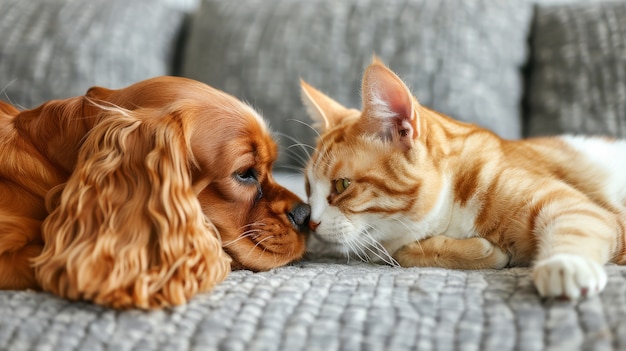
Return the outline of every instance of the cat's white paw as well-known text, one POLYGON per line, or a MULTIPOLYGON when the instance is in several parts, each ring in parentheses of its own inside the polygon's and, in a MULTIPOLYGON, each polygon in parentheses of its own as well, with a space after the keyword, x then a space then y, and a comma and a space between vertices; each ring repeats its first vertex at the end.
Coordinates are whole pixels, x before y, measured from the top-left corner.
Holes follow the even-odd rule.
POLYGON ((592 296, 597 294, 603 290, 607 282, 607 275, 602 265, 592 260, 579 255, 567 254, 558 254, 536 263, 533 270, 533 278, 535 285, 538 290, 540 295, 544 297, 563 297, 573 299, 577 299, 582 296, 592 296))

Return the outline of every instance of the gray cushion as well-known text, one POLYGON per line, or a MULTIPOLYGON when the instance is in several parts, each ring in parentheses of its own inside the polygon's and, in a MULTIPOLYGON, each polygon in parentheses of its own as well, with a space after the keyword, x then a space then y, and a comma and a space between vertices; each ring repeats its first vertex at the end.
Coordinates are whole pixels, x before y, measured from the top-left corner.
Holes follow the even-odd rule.
MULTIPOLYGON (((527 35, 533 6, 530 2, 479 0, 456 1, 402 0, 395 1, 373 0, 318 0, 302 1, 256 0, 223 1, 205 0, 193 20, 182 70, 183 75, 204 81, 246 100, 261 110, 274 129, 309 145, 314 142, 314 132, 295 120, 310 122, 300 101, 299 81, 301 77, 347 106, 360 107, 360 80, 364 69, 375 53, 405 80, 422 103, 462 120, 475 122, 493 129, 504 137, 515 138, 520 136, 519 107, 522 91, 520 70, 526 58, 527 35)), ((284 144, 292 144, 288 137, 283 137, 284 144)), ((301 162, 292 159, 290 163, 300 166, 301 162)))
POLYGON ((590 5, 538 6, 532 44, 532 72, 529 93, 529 111, 528 130, 531 135, 540 135, 570 133, 596 134, 626 137, 626 2, 590 5))
POLYGON ((149 77, 171 73, 171 67, 176 43, 185 14, 182 10, 177 10, 158 1, 148 0, 100 0, 78 1, 54 0, 0 0, 0 89, 4 89, 1 99, 29 108, 51 99, 82 95, 90 86, 99 85, 111 88, 119 88, 149 77))

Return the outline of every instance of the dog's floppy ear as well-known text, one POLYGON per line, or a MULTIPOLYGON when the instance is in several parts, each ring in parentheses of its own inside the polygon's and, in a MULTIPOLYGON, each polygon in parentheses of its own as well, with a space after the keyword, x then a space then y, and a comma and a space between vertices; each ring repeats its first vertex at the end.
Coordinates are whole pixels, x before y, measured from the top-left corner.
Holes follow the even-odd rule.
POLYGON ((197 292, 206 291, 225 278, 230 268, 230 258, 223 252, 216 228, 206 218, 192 189, 191 171, 194 161, 189 144, 190 125, 177 114, 143 110, 128 111, 116 108, 107 108, 86 138, 79 154, 76 168, 63 188, 52 191, 47 202, 55 207, 43 223, 42 230, 45 246, 41 255, 34 260, 36 276, 43 289, 70 299, 82 299, 117 308, 150 308, 170 306, 184 303, 197 292))

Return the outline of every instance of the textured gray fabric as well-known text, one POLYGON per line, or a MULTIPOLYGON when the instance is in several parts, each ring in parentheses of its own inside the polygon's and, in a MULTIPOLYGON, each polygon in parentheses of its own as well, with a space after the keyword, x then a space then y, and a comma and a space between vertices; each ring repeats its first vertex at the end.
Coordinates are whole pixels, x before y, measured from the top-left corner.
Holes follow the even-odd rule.
POLYGON ((28 108, 34 107, 47 100, 84 94, 90 86, 99 85, 111 88, 120 88, 150 77, 169 74, 179 33, 185 15, 183 11, 152 0, 100 0, 78 1, 56 0, 0 0, 0 99, 28 108))
POLYGON ((532 41, 531 79, 529 87, 529 109, 528 130, 531 135, 559 134, 564 133, 594 134, 626 137, 626 3, 604 3, 592 5, 538 6, 532 41))
POLYGON ((526 268, 518 268, 499 271, 456 271, 440 269, 409 269, 361 264, 314 263, 306 262, 263 273, 236 271, 211 293, 199 295, 187 305, 169 310, 151 312, 131 311, 120 312, 82 303, 72 303, 43 293, 0 291, 0 349, 5 350, 224 350, 321 350, 422 350, 504 351, 509 350, 605 350, 626 349, 626 267, 608 266, 609 279, 607 288, 599 297, 576 302, 539 300, 526 268))
MULTIPOLYGON (((520 70, 526 58, 527 32, 531 23, 532 4, 526 1, 458 0, 393 0, 318 0, 304 1, 258 0, 224 1, 206 0, 193 18, 182 70, 183 75, 200 80, 247 100, 260 109, 275 130, 294 137, 301 142, 313 144, 315 133, 294 120, 310 122, 300 101, 299 84, 300 77, 349 107, 360 107, 360 82, 363 70, 375 53, 405 80, 422 103, 459 119, 478 123, 494 130, 504 137, 515 138, 520 135, 519 108, 522 91, 520 70)), ((293 143, 288 137, 283 137, 284 146, 293 143)))

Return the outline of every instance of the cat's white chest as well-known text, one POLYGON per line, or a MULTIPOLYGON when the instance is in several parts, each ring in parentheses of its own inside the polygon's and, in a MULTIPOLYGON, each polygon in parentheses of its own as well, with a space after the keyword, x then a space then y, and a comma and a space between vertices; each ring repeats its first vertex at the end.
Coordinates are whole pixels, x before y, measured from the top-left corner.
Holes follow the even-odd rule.
POLYGON ((451 237, 460 239, 465 238, 473 237, 478 235, 475 229, 475 223, 480 207, 475 200, 471 200, 463 206, 456 202, 452 204, 450 219, 447 227, 442 234, 451 237))
POLYGON ((432 210, 423 218, 418 221, 407 219, 396 221, 394 227, 398 222, 403 223, 403 228, 389 228, 387 240, 382 243, 391 254, 403 246, 412 242, 436 235, 443 235, 454 238, 460 239, 478 236, 475 227, 476 218, 480 210, 480 206, 476 200, 472 199, 463 206, 454 200, 451 188, 451 181, 446 179, 443 186, 436 203, 432 210))
POLYGON ((445 235, 454 238, 461 239, 476 236, 475 223, 478 214, 480 210, 480 206, 477 200, 471 199, 463 205, 454 200, 454 195, 452 194, 451 179, 447 178, 444 182, 437 203, 429 214, 418 223, 419 227, 427 228, 427 232, 422 234, 423 237, 438 235, 445 235))

